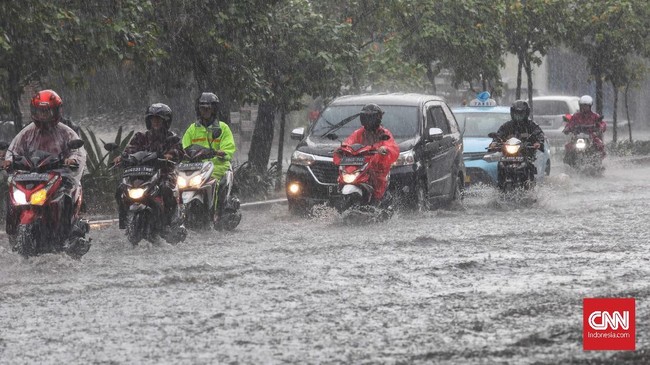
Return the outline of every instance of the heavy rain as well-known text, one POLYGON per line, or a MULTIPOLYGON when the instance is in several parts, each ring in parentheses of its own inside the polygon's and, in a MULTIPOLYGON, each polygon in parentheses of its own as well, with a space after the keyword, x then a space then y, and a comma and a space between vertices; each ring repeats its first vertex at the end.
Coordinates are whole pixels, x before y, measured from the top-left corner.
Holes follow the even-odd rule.
POLYGON ((647 237, 650 233, 650 145, 648 57, 650 5, 643 0, 609 1, 591 4, 570 0, 429 1, 250 0, 237 2, 144 0, 40 3, 33 1, 0 3, 0 142, 18 144, 2 147, 0 258, 0 363, 186 364, 331 363, 360 364, 568 364, 649 363, 649 304, 647 237), (391 213, 369 221, 352 220, 347 203, 343 186, 354 186, 332 162, 332 152, 355 128, 370 130, 356 114, 366 102, 376 102, 401 154, 392 167, 387 194, 370 209, 391 213), (174 195, 179 202, 195 202, 176 178, 203 176, 200 186, 207 185, 213 166, 232 166, 232 196, 216 187, 207 195, 217 196, 213 207, 195 212, 189 203, 176 210, 165 210, 164 182, 150 190, 145 183, 166 174, 128 175, 133 142, 160 129, 182 138, 161 139, 170 144, 201 144, 222 154, 190 161, 187 147, 174 157, 174 195), (487 130, 472 135, 468 114, 478 107, 516 119, 510 108, 515 100, 526 100, 531 118, 546 135, 534 161, 538 165, 535 177, 510 192, 504 157, 490 165, 487 130), (89 221, 89 232, 66 205, 59 223, 49 189, 74 189, 54 182, 69 165, 65 148, 55 169, 20 167, 20 137, 31 128, 59 128, 63 124, 73 127, 85 146, 79 217, 89 221), (633 336, 624 349, 612 350, 613 340, 596 342, 608 352, 590 350, 585 299, 594 298, 635 299, 630 324, 615 332, 633 336), (565 135, 561 129, 577 119, 579 97, 592 97, 592 111, 602 115, 604 156, 595 173, 584 172, 570 157, 579 137, 589 141, 597 135, 565 135), (445 172, 426 151, 448 142, 457 157, 445 172), (33 101, 46 88, 56 91, 63 107, 33 101), (135 221, 140 208, 150 212, 151 226, 135 221), (205 137, 183 138, 191 128, 204 128, 205 137), (228 226, 229 209, 241 213, 241 222, 228 226), (119 227, 119 202, 126 202, 124 229, 119 227), (78 238, 90 239, 90 249, 78 251, 78 238), (131 193, 137 187, 152 200, 141 201, 131 193), (173 240, 181 223, 186 235, 173 240), (169 120, 159 102, 174 111, 169 120), (350 124, 332 130, 347 115, 350 124), (437 107, 447 122, 438 125, 437 107), (47 198, 37 202, 39 185, 47 198), (565 111, 553 103, 567 101, 565 111))

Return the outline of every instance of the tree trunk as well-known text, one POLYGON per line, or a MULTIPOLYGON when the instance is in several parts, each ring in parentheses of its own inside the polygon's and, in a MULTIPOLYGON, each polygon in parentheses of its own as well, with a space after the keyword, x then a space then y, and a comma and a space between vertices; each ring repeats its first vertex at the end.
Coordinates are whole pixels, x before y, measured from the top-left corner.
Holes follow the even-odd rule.
POLYGON ((281 112, 280 125, 278 147, 278 155, 277 159, 278 163, 277 168, 276 191, 280 191, 283 187, 282 181, 283 171, 283 153, 284 141, 286 118, 286 112, 283 107, 283 109, 281 112))
POLYGON ((14 126, 16 133, 20 132, 23 127, 23 123, 22 114, 20 110, 20 100, 23 90, 22 86, 20 83, 20 77, 17 71, 17 67, 15 67, 13 71, 8 72, 8 93, 11 113, 14 119, 14 126))
POLYGON ((532 65, 530 59, 525 59, 525 61, 524 66, 527 77, 528 99, 529 106, 532 112, 533 108, 534 110, 533 101, 533 88, 532 69, 532 65))
POLYGON ((602 73, 600 70, 596 70, 595 69, 594 74, 596 85, 596 113, 603 115, 603 86, 602 73))
POLYGON ((273 105, 268 102, 264 101, 258 105, 258 112, 248 154, 248 161, 255 172, 260 174, 265 172, 268 166, 274 133, 274 129, 275 109, 273 105))
POLYGON ((619 91, 615 84, 613 82, 612 85, 614 89, 614 95, 613 116, 613 142, 616 143, 617 141, 617 115, 618 99, 619 91))
POLYGON ((516 56, 518 57, 517 76, 517 82, 516 86, 515 99, 517 100, 521 99, 521 94, 522 74, 523 62, 523 58, 520 53, 516 56))
POLYGON ((427 66, 427 71, 426 73, 427 77, 431 84, 433 88, 433 95, 436 95, 437 93, 437 89, 435 81, 435 77, 437 76, 434 72, 431 67, 431 66, 430 62, 427 66))
POLYGON ((631 144, 633 142, 631 126, 631 122, 629 113, 628 96, 628 95, 630 84, 628 83, 625 88, 625 95, 624 93, 625 99, 625 103, 626 117, 628 122, 629 140, 631 144))

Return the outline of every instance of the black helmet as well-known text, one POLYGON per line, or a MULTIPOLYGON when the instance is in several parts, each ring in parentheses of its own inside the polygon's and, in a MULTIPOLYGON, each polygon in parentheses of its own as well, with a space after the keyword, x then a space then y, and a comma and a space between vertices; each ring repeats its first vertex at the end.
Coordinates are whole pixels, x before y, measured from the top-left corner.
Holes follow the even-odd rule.
POLYGON ((528 120, 530 113, 530 108, 528 102, 524 100, 516 100, 513 104, 510 109, 511 119, 516 122, 524 122, 528 120))
POLYGON ((218 109, 220 101, 218 97, 213 93, 207 92, 203 92, 200 97, 196 100, 195 109, 197 117, 203 123, 201 119, 200 111, 200 107, 205 106, 209 106, 212 110, 211 117, 207 124, 207 126, 211 125, 217 117, 218 113, 218 109))
POLYGON ((364 106, 361 110, 360 116, 360 120, 362 125, 366 130, 373 131, 377 130, 377 129, 381 123, 381 120, 384 113, 383 110, 376 104, 372 103, 364 106))
POLYGON ((172 110, 168 105, 160 103, 155 103, 148 107, 146 111, 146 115, 145 120, 147 130, 151 130, 151 119, 153 116, 157 116, 161 118, 164 122, 165 129, 169 130, 172 120, 172 110))

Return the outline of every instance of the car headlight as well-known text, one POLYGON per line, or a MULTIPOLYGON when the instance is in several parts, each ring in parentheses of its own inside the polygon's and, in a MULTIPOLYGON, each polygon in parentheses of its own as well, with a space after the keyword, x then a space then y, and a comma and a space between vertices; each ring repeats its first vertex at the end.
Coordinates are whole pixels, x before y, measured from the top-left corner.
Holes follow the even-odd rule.
POLYGON ((359 171, 356 171, 352 173, 342 172, 342 178, 344 182, 344 183, 349 184, 353 183, 356 180, 360 173, 359 171))
POLYGON ((45 189, 41 189, 31 195, 30 199, 30 203, 33 205, 43 205, 45 202, 47 197, 47 193, 45 189))
POLYGON ((511 155, 517 154, 519 150, 521 145, 506 145, 505 148, 507 153, 511 155))
POLYGON ((187 188, 188 184, 187 180, 183 177, 180 177, 180 175, 177 179, 177 185, 179 189, 187 188))
POLYGON ((25 205, 27 204, 26 195, 23 191, 16 189, 13 193, 13 197, 17 205, 25 205))
POLYGON ((415 154, 413 150, 408 150, 410 151, 403 152, 399 154, 398 159, 391 165, 394 166, 402 166, 413 165, 415 162, 415 154))
POLYGON ((295 165, 308 166, 314 163, 315 162, 315 158, 313 155, 305 153, 298 151, 294 151, 291 158, 291 163, 295 165))
POLYGON ((145 190, 146 189, 140 188, 132 188, 128 189, 128 194, 130 198, 136 200, 142 198, 144 194, 145 190))
POLYGON ((201 184, 203 180, 202 177, 202 175, 197 175, 193 177, 192 177, 189 182, 190 187, 200 187, 201 184))
POLYGON ((584 139, 580 138, 579 140, 578 138, 575 144, 575 148, 581 150, 586 148, 586 141, 584 139))

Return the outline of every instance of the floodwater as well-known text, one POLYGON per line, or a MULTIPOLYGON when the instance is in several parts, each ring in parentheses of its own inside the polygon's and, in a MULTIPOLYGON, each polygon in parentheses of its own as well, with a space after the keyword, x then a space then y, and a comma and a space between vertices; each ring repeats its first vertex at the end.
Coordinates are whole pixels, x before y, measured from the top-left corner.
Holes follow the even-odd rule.
POLYGON ((61 255, 47 255, 25 260, 10 251, 5 237, 0 245, 0 364, 102 363, 173 364, 327 363, 492 364, 648 362, 650 256, 647 251, 650 216, 650 162, 608 158, 603 178, 575 176, 556 167, 544 185, 539 187, 534 202, 503 203, 491 188, 474 189, 460 208, 418 214, 399 213, 386 223, 351 226, 326 209, 310 220, 290 216, 283 205, 264 210, 246 210, 240 227, 233 233, 191 233, 185 242, 175 246, 168 245, 131 247, 117 226, 90 231, 94 246, 80 262, 61 255), (586 297, 636 297, 636 352, 586 352, 582 350, 582 300, 586 297))

